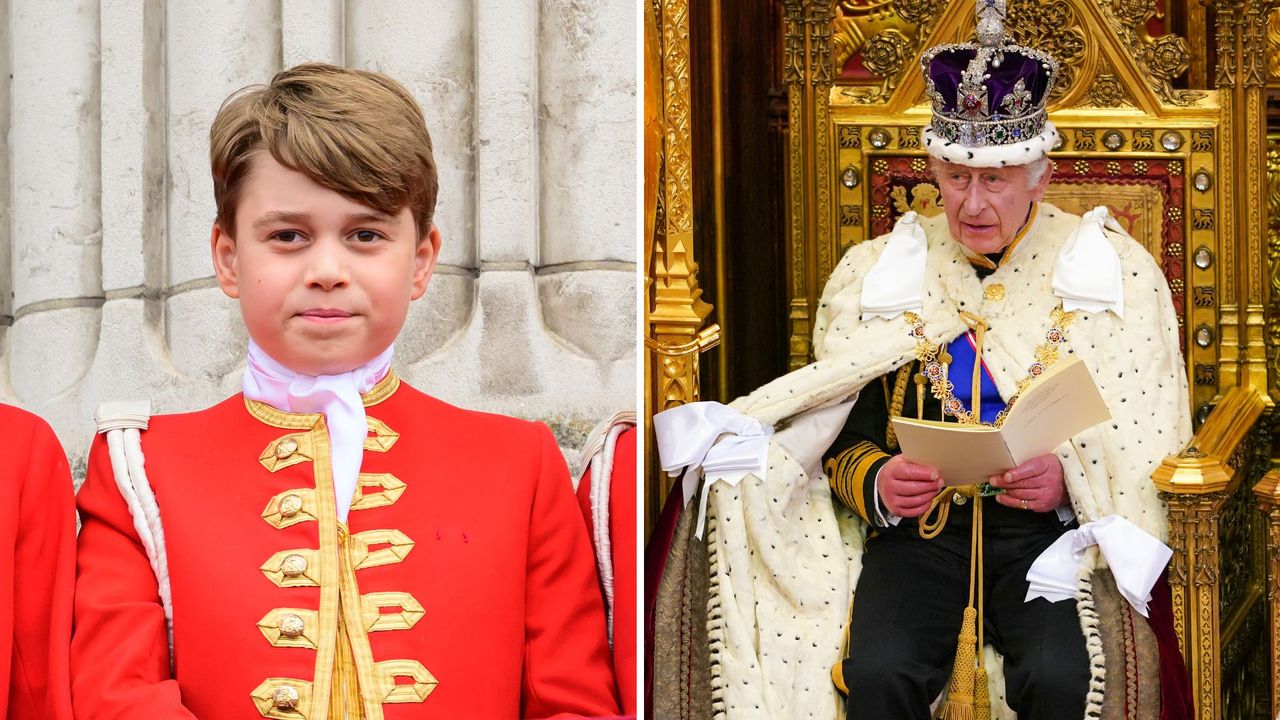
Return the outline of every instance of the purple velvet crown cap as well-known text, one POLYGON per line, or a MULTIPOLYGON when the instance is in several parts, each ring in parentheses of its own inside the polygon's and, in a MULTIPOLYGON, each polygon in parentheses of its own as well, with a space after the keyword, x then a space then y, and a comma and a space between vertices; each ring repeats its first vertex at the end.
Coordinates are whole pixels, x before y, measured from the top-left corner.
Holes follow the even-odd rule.
POLYGON ((932 121, 923 133, 927 153, 944 161, 979 167, 1020 165, 1044 158, 1060 138, 1048 117, 1046 108, 1059 65, 1049 54, 1012 43, 1004 33, 1008 0, 977 0, 975 4, 976 42, 935 46, 924 53, 920 59, 927 95, 932 104, 932 121))
POLYGON ((1022 116, 1043 107, 1046 95, 1051 86, 1054 69, 1048 62, 1021 52, 1022 48, 1010 47, 996 51, 1000 62, 986 62, 985 80, 981 83, 986 90, 984 98, 973 92, 962 92, 963 75, 981 48, 973 45, 942 46, 928 61, 925 72, 936 94, 934 112, 961 119, 962 114, 996 119, 1022 116), (1019 101, 1016 91, 1019 87, 1030 94, 1019 101), (974 107, 979 102, 983 107, 974 107))

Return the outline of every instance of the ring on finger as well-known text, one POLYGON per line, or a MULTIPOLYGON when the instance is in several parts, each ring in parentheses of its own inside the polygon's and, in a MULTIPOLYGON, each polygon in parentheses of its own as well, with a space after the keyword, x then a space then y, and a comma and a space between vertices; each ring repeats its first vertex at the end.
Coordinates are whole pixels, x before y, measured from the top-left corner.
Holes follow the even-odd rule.
POLYGON ((1022 510, 1027 510, 1028 508, 1028 502, 1025 498, 1020 501, 1020 506, 1022 510))

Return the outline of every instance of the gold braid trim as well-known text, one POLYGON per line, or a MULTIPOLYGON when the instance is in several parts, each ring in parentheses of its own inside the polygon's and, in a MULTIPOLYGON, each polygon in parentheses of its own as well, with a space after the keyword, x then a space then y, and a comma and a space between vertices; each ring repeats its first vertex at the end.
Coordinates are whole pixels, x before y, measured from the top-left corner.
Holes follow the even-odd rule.
POLYGON ((832 489, 840 500, 866 521, 871 522, 871 516, 865 505, 864 488, 869 470, 877 461, 890 456, 868 441, 860 441, 826 462, 824 466, 832 489))
MULTIPOLYGON (((889 420, 886 427, 886 446, 891 450, 898 450, 898 444, 892 418, 901 416, 905 398, 905 393, 915 362, 909 362, 897 369, 892 397, 889 404, 889 420)), ((923 401, 923 395, 918 392, 918 405, 923 401)))

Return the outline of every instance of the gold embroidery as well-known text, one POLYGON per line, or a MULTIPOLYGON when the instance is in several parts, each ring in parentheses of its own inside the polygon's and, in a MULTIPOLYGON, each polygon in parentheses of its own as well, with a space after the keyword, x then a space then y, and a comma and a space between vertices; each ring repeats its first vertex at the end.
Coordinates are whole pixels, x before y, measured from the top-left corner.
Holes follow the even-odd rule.
POLYGON ((291 608, 276 608, 267 613, 258 623, 258 627, 266 639, 275 647, 296 647, 313 649, 317 647, 315 634, 318 624, 316 611, 312 610, 291 608))
POLYGON ((388 452, 398 439, 400 435, 383 422, 372 417, 366 416, 366 422, 373 436, 367 437, 364 443, 364 449, 373 452, 388 452))
POLYGON ((317 520, 318 505, 316 491, 311 488, 290 489, 278 494, 271 499, 260 516, 278 530, 298 523, 317 520))
MULTIPOLYGON (((307 432, 282 437, 267 448, 260 459, 271 471, 305 453, 313 461, 315 488, 282 492, 272 499, 263 515, 275 528, 307 520, 318 520, 319 548, 279 551, 260 568, 276 586, 320 586, 320 604, 313 621, 295 612, 296 619, 279 616, 275 629, 285 638, 281 622, 299 638, 310 637, 317 651, 313 683, 283 679, 269 679, 254 692, 254 701, 265 718, 301 718, 311 714, 317 720, 342 720, 330 707, 337 707, 353 720, 383 720, 382 702, 422 701, 437 683, 417 662, 397 674, 414 678, 415 685, 394 686, 395 675, 383 678, 372 655, 365 626, 364 604, 354 574, 355 565, 369 567, 401 561, 414 545, 408 537, 394 531, 372 531, 353 544, 345 526, 337 521, 333 492, 332 464, 327 427, 322 414, 288 413, 246 398, 244 403, 251 416, 272 427, 307 432), (295 708, 276 709, 272 693, 282 684, 295 688, 300 695, 295 708), (400 700, 379 700, 393 694, 400 700), (370 552, 369 545, 386 545, 370 552)), ((359 482, 382 489, 354 499, 353 510, 393 504, 404 489, 404 483, 388 474, 366 474, 359 482)), ((380 629, 410 628, 425 611, 406 593, 400 612, 378 618, 380 629)), ((387 452, 400 436, 377 418, 367 418, 370 434, 364 448, 373 452, 387 452)), ((401 382, 392 371, 362 398, 367 407, 392 397, 401 382)))
POLYGON ((318 551, 311 549, 296 549, 277 552, 259 568, 269 580, 280 587, 312 587, 319 586, 317 559, 318 551))
POLYGON ((380 529, 361 532, 351 536, 349 543, 350 562, 356 570, 402 562, 416 544, 403 532, 393 529, 380 529), (368 546, 384 544, 388 546, 370 551, 368 546))
POLYGON ((269 472, 275 472, 294 465, 312 460, 315 456, 307 433, 298 433, 283 436, 270 443, 262 452, 259 457, 260 462, 269 472))
POLYGON ((394 370, 389 370, 382 380, 379 381, 369 392, 362 395, 363 404, 367 407, 379 404, 394 394, 400 385, 400 380, 394 370))
MULTIPOLYGON (((356 687, 371 688, 376 687, 376 668, 364 622, 364 607, 351 559, 351 538, 345 525, 339 523, 338 532, 340 601, 342 626, 354 666, 356 687)), ((362 712, 367 720, 381 720, 383 716, 381 706, 373 693, 363 693, 360 699, 363 704, 362 712)))
POLYGON ((283 429, 302 430, 311 431, 324 415, 320 413, 290 413, 280 410, 260 401, 251 400, 246 397, 244 401, 248 412, 256 419, 270 426, 283 429))
POLYGON ((984 287, 984 299, 991 301, 1000 301, 1004 299, 1005 295, 1005 290, 1003 285, 998 283, 993 283, 984 287))
POLYGON ((361 596, 361 609, 364 628, 369 632, 411 629, 423 616, 426 610, 407 592, 376 592, 361 596), (382 612, 382 608, 392 608, 399 607, 401 611, 393 613, 382 612))
POLYGON ((268 678, 251 692, 251 696, 261 716, 278 720, 304 720, 311 717, 310 710, 312 694, 312 683, 302 680, 290 678, 268 678))
POLYGON ((402 495, 406 487, 405 483, 389 473, 360 473, 358 477, 355 497, 351 505, 351 510, 362 510, 391 505, 402 495), (365 488, 381 487, 380 491, 369 493, 364 492, 365 488))
POLYGON ((365 714, 358 683, 358 673, 352 653, 349 635, 346 629, 347 625, 344 618, 340 615, 339 622, 338 649, 336 656, 334 690, 331 697, 330 708, 331 717, 347 720, 368 720, 365 714))
POLYGON ((390 660, 377 663, 379 689, 383 703, 396 703, 421 702, 434 691, 438 683, 434 676, 420 663, 414 660, 390 660), (413 684, 397 684, 394 680, 398 677, 409 677, 414 680, 413 684))
POLYGON ((1039 203, 1037 203, 1032 206, 1028 219, 1016 235, 1010 245, 1005 248, 1000 260, 1001 265, 1010 257, 1023 240, 1023 239, 1029 235, 1035 224, 1038 214, 1039 203))

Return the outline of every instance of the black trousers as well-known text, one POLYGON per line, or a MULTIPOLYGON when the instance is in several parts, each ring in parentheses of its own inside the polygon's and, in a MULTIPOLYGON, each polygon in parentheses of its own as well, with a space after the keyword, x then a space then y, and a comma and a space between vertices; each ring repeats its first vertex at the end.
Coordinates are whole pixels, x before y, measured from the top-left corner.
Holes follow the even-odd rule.
MULTIPOLYGON (((919 538, 916 521, 906 520, 868 540, 852 609, 849 656, 841 668, 849 693, 845 704, 849 719, 927 720, 931 702, 943 692, 950 678, 963 610, 968 601, 971 536, 971 506, 954 506, 944 532, 932 541, 919 538)), ((1065 526, 1053 512, 1041 514, 1006 508, 990 499, 984 501, 985 640, 1003 655, 1007 702, 1022 720, 1081 720, 1089 681, 1089 663, 1074 599, 1051 603, 1042 598, 1026 603, 1026 573, 1034 559, 1075 522, 1065 526)))

